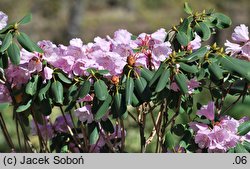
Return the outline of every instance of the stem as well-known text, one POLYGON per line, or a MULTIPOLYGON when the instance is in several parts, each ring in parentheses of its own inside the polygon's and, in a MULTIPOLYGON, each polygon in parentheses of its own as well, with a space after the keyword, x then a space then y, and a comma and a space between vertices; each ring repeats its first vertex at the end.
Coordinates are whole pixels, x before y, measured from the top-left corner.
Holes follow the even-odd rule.
POLYGON ((0 113, 0 126, 3 132, 3 134, 8 145, 11 149, 12 152, 15 151, 15 147, 10 136, 5 123, 1 112, 0 113))

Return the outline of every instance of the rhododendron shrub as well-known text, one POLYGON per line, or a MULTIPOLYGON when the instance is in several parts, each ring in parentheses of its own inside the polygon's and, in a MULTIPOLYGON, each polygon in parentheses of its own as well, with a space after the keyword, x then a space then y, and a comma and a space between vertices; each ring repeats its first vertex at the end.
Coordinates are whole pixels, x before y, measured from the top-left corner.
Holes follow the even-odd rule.
POLYGON ((18 151, 7 129, 2 115, 10 104, 13 108, 13 116, 16 124, 20 147, 25 147, 25 152, 126 152, 126 145, 133 143, 126 139, 128 120, 132 120, 137 124, 140 141, 141 152, 146 152, 149 145, 155 140, 156 152, 250 152, 250 125, 249 116, 240 116, 245 112, 238 112, 237 116, 227 113, 239 101, 244 102, 249 93, 250 71, 250 51, 248 26, 242 24, 236 27, 232 35, 232 42, 227 40, 225 44, 226 50, 215 43, 211 45, 205 43, 217 30, 228 28, 231 24, 230 18, 223 14, 210 10, 195 13, 185 2, 184 9, 188 16, 180 21, 180 23, 168 31, 162 28, 152 33, 142 33, 136 36, 123 29, 117 30, 113 36, 108 36, 104 38, 96 37, 93 42, 85 44, 78 37, 70 40, 69 45, 55 44, 49 40, 45 40, 35 43, 24 33, 19 28, 31 20, 31 14, 12 24, 7 24, 8 18, 5 13, 0 12, 0 125, 8 145, 13 151, 18 151), (38 137, 40 147, 35 148, 30 140, 30 134, 38 137), (195 99, 200 93, 207 98, 207 102, 202 104, 199 100, 195 99), (230 96, 236 99, 233 103, 225 104, 225 100, 230 96), (153 123, 152 133, 146 133, 146 127, 153 123), (20 137, 24 137, 24 143, 20 142, 20 137), (60 110, 60 114, 54 112, 60 110), (28 126, 31 130, 27 131, 28 126))

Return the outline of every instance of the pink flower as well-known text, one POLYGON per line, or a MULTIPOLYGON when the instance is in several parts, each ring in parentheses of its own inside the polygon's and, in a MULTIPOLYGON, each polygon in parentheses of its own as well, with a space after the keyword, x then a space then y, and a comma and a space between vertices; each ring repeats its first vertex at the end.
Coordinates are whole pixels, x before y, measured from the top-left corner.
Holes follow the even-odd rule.
POLYGON ((75 112, 74 112, 76 117, 78 117, 78 119, 82 122, 86 122, 87 120, 87 123, 92 123, 94 119, 93 118, 92 110, 91 109, 91 105, 88 105, 84 106, 75 110, 75 112))
POLYGON ((249 36, 248 27, 246 25, 242 24, 239 26, 237 26, 234 30, 234 34, 233 32, 232 37, 233 41, 238 42, 236 43, 247 42, 249 40, 249 36))
POLYGON ((169 54, 171 54, 172 50, 170 47, 171 46, 170 42, 167 42, 163 43, 154 45, 154 47, 152 51, 153 60, 154 59, 158 61, 164 61, 167 57, 168 59, 169 54))
POLYGON ((187 83, 188 89, 188 93, 191 94, 194 92, 194 89, 200 86, 200 82, 196 81, 193 77, 193 79, 190 79, 187 83))
POLYGON ((53 127, 54 125, 55 130, 58 132, 65 132, 65 133, 69 131, 68 127, 73 128, 73 123, 71 118, 69 114, 66 114, 64 117, 62 116, 57 117, 55 121, 53 127))
POLYGON ((196 33, 194 33, 195 37, 193 40, 188 43, 187 50, 193 50, 194 51, 200 48, 201 46, 201 40, 200 36, 196 33))
POLYGON ((201 147, 201 149, 209 147, 211 142, 210 134, 210 130, 208 129, 204 130, 199 130, 196 135, 195 138, 195 143, 197 143, 200 149, 201 147))
POLYGON ((44 118, 45 123, 44 125, 37 123, 37 126, 34 121, 33 119, 31 122, 31 131, 32 135, 38 135, 39 131, 40 133, 43 138, 43 139, 47 140, 52 138, 54 135, 54 133, 53 128, 49 122, 49 117, 47 116, 45 117, 44 118))
POLYGON ((78 102, 88 102, 93 101, 93 97, 91 95, 87 94, 84 98, 80 98, 80 99, 76 101, 78 102))
POLYGON ((249 34, 248 27, 243 24, 239 25, 241 26, 237 26, 234 30, 234 33, 232 34, 232 38, 235 42, 236 43, 232 43, 227 40, 225 44, 226 47, 227 45, 226 52, 231 54, 231 55, 239 58, 242 59, 250 61, 250 45, 249 34))
POLYGON ((8 16, 4 13, 1 11, 0 12, 0 30, 1 30, 5 27, 7 26, 8 16))
POLYGON ((122 29, 120 29, 114 33, 114 40, 116 44, 129 44, 131 42, 131 38, 132 34, 128 32, 129 31, 122 29))
POLYGON ((159 42, 159 43, 163 43, 165 41, 167 34, 164 28, 161 28, 155 32, 151 34, 152 39, 153 39, 159 42))
POLYGON ((226 53, 231 53, 232 57, 233 56, 241 51, 241 46, 240 45, 235 43, 231 43, 230 41, 226 40, 226 43, 223 45, 227 46, 226 51, 225 49, 226 53))
POLYGON ((202 108, 195 114, 200 115, 202 115, 206 117, 206 118, 210 120, 214 120, 215 108, 214 102, 210 102, 206 105, 202 106, 202 108))
POLYGON ((44 79, 46 80, 50 80, 52 77, 53 71, 54 70, 50 68, 46 66, 46 68, 45 66, 43 71, 44 75, 44 79))
POLYGON ((0 103, 12 102, 8 89, 7 90, 6 86, 4 86, 4 85, 0 83, 0 103))

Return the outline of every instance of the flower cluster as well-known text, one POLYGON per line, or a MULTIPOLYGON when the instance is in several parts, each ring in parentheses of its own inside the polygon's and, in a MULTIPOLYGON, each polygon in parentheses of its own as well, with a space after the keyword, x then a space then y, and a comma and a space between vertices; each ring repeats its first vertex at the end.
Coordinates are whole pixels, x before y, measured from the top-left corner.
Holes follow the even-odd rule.
POLYGON ((208 153, 215 152, 215 153, 222 152, 227 152, 228 149, 235 147, 237 143, 246 140, 246 141, 250 141, 250 132, 244 136, 239 136, 237 133, 237 129, 241 123, 242 123, 250 119, 244 118, 237 120, 228 116, 224 116, 220 117, 218 121, 215 122, 215 107, 214 102, 209 102, 209 103, 201 108, 197 113, 197 115, 201 115, 206 117, 210 122, 211 125, 203 123, 195 122, 193 122, 189 123, 190 128, 194 129, 195 135, 195 143, 197 143, 200 149, 207 149, 208 153))
POLYGON ((234 33, 232 35, 232 40, 235 42, 233 43, 227 40, 225 44, 226 47, 227 45, 226 52, 231 54, 232 56, 236 56, 239 58, 250 61, 250 46, 249 33, 248 28, 246 25, 242 24, 239 26, 238 26, 234 29, 234 33))

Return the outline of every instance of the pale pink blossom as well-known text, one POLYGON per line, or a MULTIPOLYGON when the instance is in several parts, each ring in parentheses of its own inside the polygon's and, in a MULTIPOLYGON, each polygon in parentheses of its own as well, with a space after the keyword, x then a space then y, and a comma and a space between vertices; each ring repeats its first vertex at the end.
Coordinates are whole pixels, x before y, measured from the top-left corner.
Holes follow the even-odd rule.
POLYGON ((240 26, 236 26, 235 30, 234 28, 234 33, 232 35, 232 40, 238 43, 245 42, 247 42, 249 39, 249 34, 248 27, 246 25, 242 24, 240 26))
POLYGON ((46 66, 46 68, 45 66, 43 71, 44 75, 44 79, 47 80, 48 80, 52 79, 53 69, 50 68, 46 66))
POLYGON ((4 12, 0 11, 0 30, 1 30, 7 26, 8 17, 4 12))

